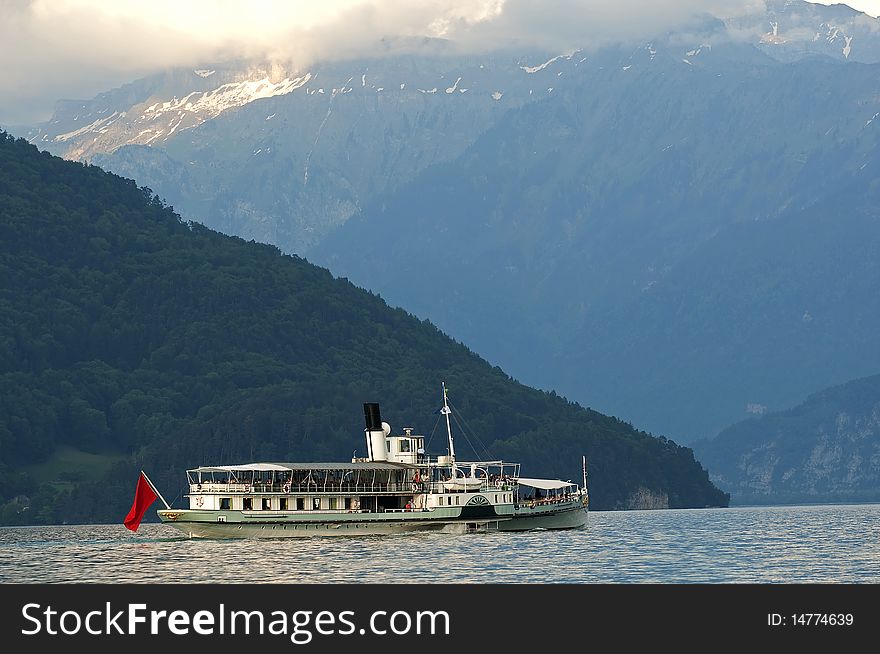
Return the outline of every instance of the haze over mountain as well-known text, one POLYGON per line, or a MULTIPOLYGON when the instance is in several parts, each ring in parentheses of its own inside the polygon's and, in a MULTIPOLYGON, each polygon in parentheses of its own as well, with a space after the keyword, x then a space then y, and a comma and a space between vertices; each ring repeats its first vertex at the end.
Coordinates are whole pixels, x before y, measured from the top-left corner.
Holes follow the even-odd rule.
MULTIPOLYGON (((876 198, 880 36, 877 20, 843 6, 772 2, 725 18, 673 16, 650 36, 551 52, 534 44, 463 54, 452 39, 388 41, 391 56, 324 61, 296 70, 249 63, 202 65, 145 78, 87 102, 66 103, 29 138, 55 153, 91 161, 150 187, 189 219, 307 256, 441 327, 524 382, 555 389, 580 402, 684 442, 712 434, 748 414, 791 405, 819 388, 875 372, 876 272, 871 252, 877 244, 876 198)), ((492 22, 475 20, 465 30, 472 36, 492 22)))
MULTIPOLYGON (((655 37, 702 12, 729 18, 762 13, 763 0, 667 0, 661 3, 641 0, 558 0, 550 5, 539 0, 425 0, 403 3, 392 0, 299 0, 295 3, 276 0, 198 0, 182 3, 171 0, 155 0, 150 3, 108 3, 103 0, 17 0, 4 4, 4 19, 0 24, 0 120, 3 126, 33 124, 47 119, 57 98, 87 98, 111 87, 170 67, 201 68, 206 63, 242 58, 286 63, 295 68, 306 68, 315 63, 419 52, 425 37, 444 39, 460 53, 483 54, 511 45, 521 53, 536 48, 559 52, 655 37)), ((849 4, 876 17, 880 4, 876 0, 850 0, 849 4)))

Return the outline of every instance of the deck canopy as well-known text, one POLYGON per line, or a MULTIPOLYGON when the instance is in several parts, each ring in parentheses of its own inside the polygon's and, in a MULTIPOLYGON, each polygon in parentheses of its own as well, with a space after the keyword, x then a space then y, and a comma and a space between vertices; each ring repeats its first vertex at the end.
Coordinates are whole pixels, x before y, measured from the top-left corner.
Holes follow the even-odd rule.
POLYGON ((382 462, 320 463, 258 463, 223 466, 208 466, 187 470, 187 476, 190 484, 196 488, 195 492, 294 493, 308 494, 318 492, 341 493, 386 493, 412 491, 413 466, 403 464, 382 462))
POLYGON ((319 463, 257 463, 240 465, 218 466, 208 466, 191 469, 190 472, 198 473, 229 472, 235 473, 246 472, 280 472, 304 470, 398 470, 409 466, 404 464, 364 462, 360 463, 319 463))
POLYGON ((263 463, 255 463, 255 464, 221 466, 209 466, 192 469, 191 472, 200 472, 204 473, 211 472, 255 472, 284 471, 290 469, 279 464, 263 463))
POLYGON ((517 479, 518 484, 544 490, 552 490, 574 486, 577 485, 570 481, 565 481, 548 479, 520 478, 517 479))

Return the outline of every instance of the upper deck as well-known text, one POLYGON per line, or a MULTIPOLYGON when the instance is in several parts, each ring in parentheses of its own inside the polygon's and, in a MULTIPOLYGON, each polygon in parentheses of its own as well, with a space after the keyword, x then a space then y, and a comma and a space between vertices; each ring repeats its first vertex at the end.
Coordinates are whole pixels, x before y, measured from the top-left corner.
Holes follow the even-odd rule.
POLYGON ((455 464, 425 457, 421 464, 358 461, 350 463, 262 463, 225 466, 206 466, 187 470, 190 494, 336 494, 341 493, 364 494, 485 492, 491 490, 510 490, 512 479, 519 471, 519 464, 499 462, 479 462, 455 464))

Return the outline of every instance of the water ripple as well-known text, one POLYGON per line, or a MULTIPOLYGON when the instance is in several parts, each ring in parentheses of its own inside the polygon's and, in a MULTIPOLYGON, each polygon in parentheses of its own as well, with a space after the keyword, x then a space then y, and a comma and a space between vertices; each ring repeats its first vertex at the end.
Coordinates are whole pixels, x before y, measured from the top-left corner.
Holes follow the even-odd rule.
POLYGON ((134 535, 120 525, 100 525, 0 528, 0 583, 19 583, 599 583, 877 583, 880 576, 880 504, 868 504, 591 513, 587 529, 574 531, 455 535, 439 534, 407 534, 394 536, 328 537, 267 540, 188 540, 166 525, 146 524, 134 535))

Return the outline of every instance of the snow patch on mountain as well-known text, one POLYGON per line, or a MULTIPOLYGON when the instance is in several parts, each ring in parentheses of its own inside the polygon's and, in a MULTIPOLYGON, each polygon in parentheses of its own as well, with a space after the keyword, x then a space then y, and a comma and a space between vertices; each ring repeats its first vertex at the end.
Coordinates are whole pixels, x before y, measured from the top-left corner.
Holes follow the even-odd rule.
POLYGON ((169 122, 169 126, 173 125, 168 133, 168 137, 169 136, 180 126, 184 119, 184 118, 181 114, 176 124, 172 124, 175 122, 173 120, 169 122))
MULTIPOLYGON (((114 112, 111 116, 96 119, 95 121, 76 130, 58 135, 53 139, 57 142, 64 142, 91 131, 99 131, 99 129, 108 125, 115 121, 116 118, 121 117, 119 112, 114 112)), ((122 113, 123 117, 126 114, 122 113)))
MULTIPOLYGON (((155 96, 125 110, 106 115, 109 109, 72 117, 68 125, 80 119, 92 121, 86 125, 55 134, 49 130, 43 131, 42 140, 62 144, 67 148, 63 155, 72 159, 87 158, 96 152, 111 152, 124 145, 134 144, 149 145, 160 139, 165 140, 214 118, 224 112, 258 100, 288 94, 302 87, 314 77, 310 72, 297 77, 288 77, 275 83, 267 76, 255 79, 225 83, 208 90, 194 90, 166 99, 155 96)), ((217 71, 205 69, 192 71, 205 79, 217 71)))
POLYGON ((203 120, 213 118, 226 110, 244 105, 257 100, 287 94, 301 87, 311 79, 311 73, 293 79, 287 78, 280 82, 272 83, 267 76, 259 80, 228 83, 207 92, 193 92, 180 99, 175 97, 168 101, 151 105, 145 112, 145 117, 155 119, 167 112, 181 110, 198 115, 203 120))
POLYGON ((445 93, 449 94, 453 94, 457 89, 458 85, 460 82, 462 78, 458 77, 455 82, 452 86, 445 89, 445 93))
POLYGON ((779 25, 778 21, 774 21, 770 23, 770 25, 772 31, 764 34, 761 38, 761 43, 781 44, 786 43, 786 39, 781 35, 779 33, 779 25))
POLYGON ((701 44, 700 46, 687 52, 686 55, 688 57, 693 57, 698 55, 702 52, 704 48, 711 51, 711 44, 701 44))
POLYGON ((579 50, 574 51, 556 56, 541 64, 536 66, 519 66, 519 68, 529 74, 533 74, 545 69, 560 59, 570 60, 579 50))
MULTIPOLYGON (((147 139, 142 143, 146 144, 149 144, 164 134, 164 130, 158 130, 154 135, 147 139)), ((154 130, 145 130, 148 134, 154 130)))

